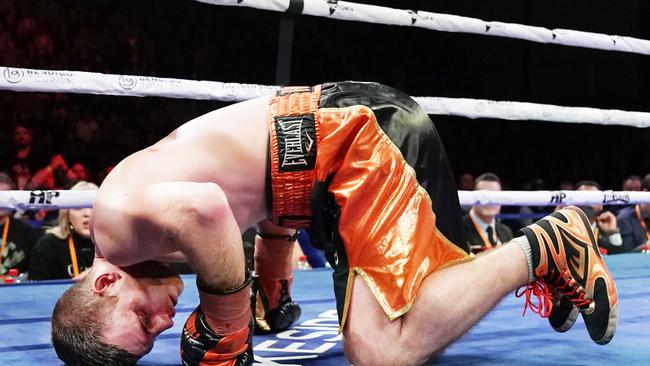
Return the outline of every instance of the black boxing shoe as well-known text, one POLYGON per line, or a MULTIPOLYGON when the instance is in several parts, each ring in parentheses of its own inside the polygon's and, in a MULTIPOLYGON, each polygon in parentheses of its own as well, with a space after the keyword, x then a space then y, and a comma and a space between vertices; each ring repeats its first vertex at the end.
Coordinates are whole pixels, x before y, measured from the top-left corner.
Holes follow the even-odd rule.
POLYGON ((573 326, 576 321, 579 314, 579 310, 571 300, 567 297, 558 292, 554 298, 552 309, 549 315, 548 320, 553 329, 558 332, 566 332, 573 326))
POLYGON ((615 284, 601 256, 591 228, 585 215, 579 208, 570 206, 556 212, 521 230, 526 236, 531 248, 535 281, 528 285, 526 292, 528 306, 532 295, 541 300, 541 305, 532 307, 542 316, 553 317, 551 325, 556 329, 568 329, 572 324, 571 319, 573 311, 563 299, 568 299, 582 314, 590 336, 595 343, 606 344, 612 339, 616 329, 618 317, 618 296, 615 284), (553 314, 553 301, 560 303, 553 314), (554 294, 555 290, 563 295, 558 298, 554 294))

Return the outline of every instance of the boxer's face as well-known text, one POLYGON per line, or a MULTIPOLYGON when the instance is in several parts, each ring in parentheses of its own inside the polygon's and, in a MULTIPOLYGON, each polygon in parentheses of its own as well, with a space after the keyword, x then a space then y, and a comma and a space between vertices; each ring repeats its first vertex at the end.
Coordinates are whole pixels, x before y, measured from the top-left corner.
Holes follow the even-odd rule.
POLYGON ((183 284, 178 275, 167 267, 157 262, 146 262, 132 266, 110 271, 98 276, 94 282, 94 290, 116 299, 116 304, 106 319, 106 324, 101 336, 106 343, 115 345, 135 355, 143 355, 149 352, 153 346, 153 339, 174 324, 172 320, 175 314, 175 308, 179 296, 183 289, 183 284))

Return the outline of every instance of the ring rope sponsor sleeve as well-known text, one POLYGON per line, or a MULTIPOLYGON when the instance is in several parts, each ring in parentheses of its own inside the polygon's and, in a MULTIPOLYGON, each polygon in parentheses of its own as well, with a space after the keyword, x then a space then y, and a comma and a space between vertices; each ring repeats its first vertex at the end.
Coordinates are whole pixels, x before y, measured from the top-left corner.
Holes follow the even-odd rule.
MULTIPOLYGON (((128 75, 118 75, 62 70, 46 70, 0 67, 0 90, 24 92, 61 92, 91 94, 129 96, 148 96, 177 98, 230 101, 242 101, 270 94, 280 88, 275 86, 216 82, 128 75)), ((413 97, 428 114, 461 116, 474 119, 479 118, 492 118, 510 120, 527 120, 572 123, 587 123, 605 125, 624 125, 634 127, 650 127, 650 113, 579 107, 570 107, 542 104, 462 98, 413 97)))
MULTIPOLYGON (((482 205, 535 206, 570 205, 593 205, 597 204, 614 205, 645 204, 650 202, 650 192, 635 191, 505 191, 458 191, 460 204, 473 206, 482 205)), ((24 210, 41 209, 77 208, 91 207, 97 191, 24 191, 14 190, 12 191, 0 191, 0 209, 24 210)))

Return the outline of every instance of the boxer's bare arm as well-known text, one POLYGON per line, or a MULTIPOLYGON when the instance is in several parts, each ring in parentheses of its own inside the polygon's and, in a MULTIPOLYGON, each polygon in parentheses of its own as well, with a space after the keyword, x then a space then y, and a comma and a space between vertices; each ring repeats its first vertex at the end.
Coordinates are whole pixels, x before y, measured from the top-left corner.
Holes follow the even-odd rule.
POLYGON ((279 277, 274 272, 271 278, 288 278, 291 274, 294 252, 293 248, 299 246, 295 236, 297 232, 296 229, 291 229, 282 227, 275 225, 270 219, 265 219, 257 224, 257 230, 258 234, 255 239, 255 269, 257 274, 262 277, 269 275, 265 269, 269 267, 277 269, 283 268, 284 275, 279 277))
POLYGON ((236 287, 243 283, 245 275, 244 257, 240 231, 231 211, 226 197, 222 189, 214 183, 176 182, 165 182, 151 185, 139 192, 133 191, 122 201, 114 199, 107 202, 97 201, 93 227, 94 240, 101 252, 111 263, 122 266, 150 260, 161 260, 166 261, 170 258, 179 257, 179 252, 206 284, 212 287, 226 289, 236 287))
POLYGON ((143 206, 153 222, 162 229, 162 247, 170 251, 158 255, 171 255, 175 251, 179 251, 205 284, 216 289, 225 290, 235 288, 245 281, 245 263, 240 230, 234 217, 224 192, 217 184, 211 183, 179 182, 166 182, 153 185, 147 188, 143 198, 147 204, 143 206))

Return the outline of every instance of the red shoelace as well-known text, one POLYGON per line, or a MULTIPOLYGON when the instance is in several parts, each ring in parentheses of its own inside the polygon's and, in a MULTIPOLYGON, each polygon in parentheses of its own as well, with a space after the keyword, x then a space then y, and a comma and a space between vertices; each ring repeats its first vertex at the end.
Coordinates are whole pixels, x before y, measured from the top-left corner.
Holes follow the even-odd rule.
POLYGON ((515 292, 516 297, 526 296, 526 300, 524 310, 522 316, 524 316, 529 306, 532 312, 539 314, 543 318, 549 317, 553 308, 553 304, 557 301, 558 292, 562 293, 572 301, 576 307, 581 308, 589 305, 594 300, 586 298, 584 289, 572 278, 570 274, 565 271, 564 275, 556 275, 555 269, 551 269, 549 275, 545 276, 544 280, 537 280, 519 288, 515 292), (537 302, 533 301, 536 297, 537 302))
POLYGON ((518 288, 515 292, 516 297, 526 296, 525 307, 522 316, 524 316, 528 308, 530 308, 532 312, 539 314, 543 318, 548 318, 553 308, 553 296, 547 284, 541 281, 534 281, 526 285, 518 288), (537 303, 532 299, 537 298, 537 303))
MULTIPOLYGON (((559 275, 551 286, 555 288, 569 298, 573 302, 576 307, 582 308, 590 304, 594 300, 585 298, 585 293, 584 288, 577 283, 571 276, 568 269, 564 269, 564 275, 559 275), (569 280, 566 279, 568 276, 569 280)), ((551 271, 550 278, 554 277, 555 271, 553 268, 551 271)))

